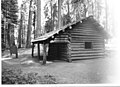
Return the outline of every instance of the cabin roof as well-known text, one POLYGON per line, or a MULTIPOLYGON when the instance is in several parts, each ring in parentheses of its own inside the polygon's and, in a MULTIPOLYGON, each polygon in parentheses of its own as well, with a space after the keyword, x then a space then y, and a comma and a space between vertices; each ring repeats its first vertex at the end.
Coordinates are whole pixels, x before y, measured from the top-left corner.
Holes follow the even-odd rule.
POLYGON ((41 42, 53 37, 55 34, 59 34, 61 32, 59 31, 64 31, 65 29, 69 27, 70 29, 71 27, 71 26, 79 22, 80 20, 77 21, 72 23, 70 23, 68 24, 59 29, 55 30, 45 34, 46 35, 43 35, 33 40, 32 42, 39 42, 37 41, 41 42))
POLYGON ((76 21, 77 22, 70 23, 61 28, 57 30, 51 31, 53 32, 46 33, 46 34, 39 37, 33 40, 32 39, 32 43, 39 42, 41 43, 51 38, 53 38, 54 35, 59 34, 61 31, 65 31, 65 29, 70 28, 71 30, 72 25, 74 25, 80 22, 80 21, 84 22, 85 21, 90 21, 90 23, 91 23, 95 26, 96 30, 98 30, 99 31, 101 35, 103 35, 105 39, 108 39, 109 35, 108 34, 100 24, 91 16, 86 18, 85 19, 76 21))

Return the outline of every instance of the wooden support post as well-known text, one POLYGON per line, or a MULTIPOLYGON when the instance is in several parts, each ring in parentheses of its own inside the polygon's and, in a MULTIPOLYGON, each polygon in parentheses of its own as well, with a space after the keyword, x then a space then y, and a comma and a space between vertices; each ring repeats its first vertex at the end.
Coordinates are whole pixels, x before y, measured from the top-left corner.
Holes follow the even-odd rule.
MULTIPOLYGON (((71 63, 72 62, 71 55, 71 44, 70 42, 68 45, 69 49, 68 47, 69 51, 68 49, 69 55, 67 61, 71 63)), ((69 38, 71 38, 70 36, 69 38)), ((71 42, 71 40, 69 41, 71 42)))
POLYGON ((46 50, 46 45, 47 44, 43 43, 43 65, 47 64, 46 63, 46 58, 47 56, 46 53, 47 55, 46 50))
POLYGON ((34 57, 34 43, 32 43, 32 57, 34 57))
POLYGON ((40 46, 38 42, 38 57, 40 60, 40 46))

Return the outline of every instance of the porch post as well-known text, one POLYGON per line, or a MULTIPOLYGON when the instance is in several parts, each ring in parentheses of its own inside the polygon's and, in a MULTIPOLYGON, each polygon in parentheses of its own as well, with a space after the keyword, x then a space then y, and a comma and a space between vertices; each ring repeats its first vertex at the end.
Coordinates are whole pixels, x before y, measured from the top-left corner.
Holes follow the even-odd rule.
POLYGON ((32 57, 34 57, 34 43, 32 43, 32 57))
POLYGON ((40 60, 40 47, 38 42, 38 57, 40 60))
POLYGON ((47 64, 46 63, 46 57, 47 59, 46 50, 46 43, 43 43, 43 65, 47 64))

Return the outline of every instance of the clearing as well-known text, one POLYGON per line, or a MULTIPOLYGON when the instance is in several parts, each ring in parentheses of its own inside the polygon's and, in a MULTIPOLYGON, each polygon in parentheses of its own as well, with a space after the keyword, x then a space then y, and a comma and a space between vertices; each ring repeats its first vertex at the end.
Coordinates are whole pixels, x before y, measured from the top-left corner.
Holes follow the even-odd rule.
MULTIPOLYGON (((42 76, 45 75, 50 75, 55 76, 56 79, 59 84, 98 84, 113 83, 117 83, 118 77, 115 71, 119 69, 115 66, 116 61, 114 60, 117 60, 109 55, 104 58, 92 59, 76 60, 71 62, 73 63, 69 63, 65 61, 60 60, 54 61, 47 61, 47 63, 46 65, 42 65, 42 61, 41 61, 36 57, 32 58, 31 55, 31 48, 28 49, 22 48, 18 50, 19 54, 18 58, 16 59, 14 54, 11 58, 9 52, 10 51, 5 51, 2 55, 2 67, 7 67, 17 69, 21 69, 24 73, 35 72, 42 76)), ((36 51, 35 53, 37 54, 36 51)))

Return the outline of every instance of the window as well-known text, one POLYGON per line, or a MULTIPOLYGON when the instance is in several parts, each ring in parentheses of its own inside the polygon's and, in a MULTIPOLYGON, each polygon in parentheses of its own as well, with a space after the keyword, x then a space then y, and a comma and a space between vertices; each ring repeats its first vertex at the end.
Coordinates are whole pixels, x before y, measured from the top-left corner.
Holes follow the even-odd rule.
POLYGON ((85 42, 85 49, 92 49, 92 42, 85 42))

